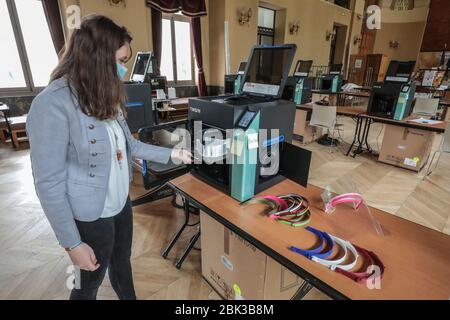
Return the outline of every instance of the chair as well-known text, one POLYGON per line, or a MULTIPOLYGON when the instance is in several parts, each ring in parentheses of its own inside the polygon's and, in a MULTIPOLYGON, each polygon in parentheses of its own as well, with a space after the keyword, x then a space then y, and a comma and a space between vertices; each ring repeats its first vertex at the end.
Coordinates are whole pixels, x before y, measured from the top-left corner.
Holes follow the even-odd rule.
POLYGON ((13 148, 18 149, 21 142, 25 142, 29 140, 28 139, 26 133, 26 125, 27 115, 20 116, 16 117, 6 117, 5 113, 0 112, 0 141, 4 141, 7 142, 6 134, 10 137, 13 148))
POLYGON ((432 117, 435 116, 438 110, 439 105, 440 101, 439 99, 434 99, 418 97, 416 100, 414 109, 413 113, 416 115, 423 116, 428 116, 432 117))
POLYGON ((6 134, 9 130, 8 129, 8 125, 7 120, 3 112, 1 110, 0 112, 0 142, 6 142, 6 134))
POLYGON ((323 106, 314 104, 313 106, 312 117, 311 115, 310 126, 322 128, 327 130, 328 134, 327 142, 322 144, 326 144, 330 146, 330 152, 332 151, 332 147, 337 146, 337 141, 335 138, 336 133, 342 125, 337 124, 337 106, 323 106), (330 133, 331 135, 331 139, 329 139, 330 133))
POLYGON ((8 118, 10 126, 11 132, 10 131, 11 135, 12 144, 15 149, 19 148, 21 142, 26 142, 29 140, 28 139, 26 131, 26 127, 27 115, 23 115, 21 116, 8 118))
MULTIPOLYGON (((177 205, 176 200, 176 195, 173 190, 166 183, 189 172, 191 168, 183 164, 179 165, 174 163, 170 160, 168 164, 149 163, 148 161, 135 161, 134 165, 142 174, 143 178, 144 188, 149 191, 142 196, 132 201, 132 206, 134 207, 166 198, 173 197, 172 203, 174 207, 184 209, 185 218, 184 223, 161 254, 165 260, 174 246, 186 228, 187 227, 197 227, 199 224, 190 225, 189 223, 191 214, 199 215, 199 209, 191 205, 184 200, 182 206, 177 205)), ((182 120, 159 125, 146 127, 139 130, 139 139, 143 142, 166 147, 172 148, 180 142, 180 137, 175 135, 175 130, 180 129, 188 130, 188 120, 182 120)), ((190 241, 183 254, 176 263, 176 267, 180 269, 184 261, 200 237, 200 231, 197 231, 190 241)))
POLYGON ((425 178, 431 175, 434 169, 435 170, 436 170, 439 164, 442 154, 445 153, 450 154, 450 123, 448 123, 440 146, 438 150, 434 153, 429 165, 425 178), (439 155, 433 170, 432 169, 432 165, 438 153, 439 155))

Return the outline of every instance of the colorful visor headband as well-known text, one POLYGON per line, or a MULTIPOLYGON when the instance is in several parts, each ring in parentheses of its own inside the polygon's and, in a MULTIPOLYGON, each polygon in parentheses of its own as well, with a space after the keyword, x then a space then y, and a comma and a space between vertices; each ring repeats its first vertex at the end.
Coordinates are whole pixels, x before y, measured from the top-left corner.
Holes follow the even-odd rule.
POLYGON ((339 245, 343 250, 344 254, 341 258, 334 260, 329 260, 321 259, 317 257, 313 257, 312 260, 329 268, 334 271, 337 268, 348 271, 352 269, 356 266, 359 256, 359 255, 356 249, 350 242, 346 241, 334 236, 330 235, 331 239, 333 240, 335 244, 339 245), (347 259, 349 255, 349 252, 351 252, 353 256, 353 260, 351 263, 344 265, 343 264, 347 259))
POLYGON ((342 204, 349 203, 353 204, 353 208, 356 210, 360 209, 362 205, 367 209, 367 213, 370 220, 372 224, 376 231, 377 235, 384 236, 384 232, 381 225, 378 220, 376 220, 372 214, 370 209, 361 195, 357 193, 350 193, 341 195, 331 198, 331 193, 329 189, 326 189, 322 196, 325 206, 325 213, 331 214, 335 212, 337 206, 342 204))
POLYGON ((304 256, 305 257, 312 260, 314 258, 325 259, 331 255, 334 247, 334 243, 331 237, 326 233, 318 230, 311 227, 307 227, 306 230, 318 236, 321 240, 320 246, 314 249, 310 250, 305 250, 292 246, 289 249, 294 252, 304 256), (328 248, 328 251, 324 252, 322 251, 328 248))
POLYGON ((359 283, 365 283, 370 279, 378 277, 381 279, 384 273, 385 268, 378 256, 374 253, 354 245, 349 242, 310 227, 305 229, 318 236, 321 240, 321 244, 317 248, 310 250, 304 250, 291 246, 289 249, 307 258, 341 274, 359 283), (332 253, 335 244, 339 246, 344 250, 344 255, 340 258, 333 260, 326 260, 332 253), (368 271, 349 272, 355 268, 360 256, 363 256, 366 265, 361 269, 367 268, 368 271), (351 252, 354 258, 352 262, 346 265, 342 264, 348 259, 349 252, 351 252), (376 274, 376 269, 369 271, 370 266, 379 268, 379 275, 376 274), (327 247, 329 251, 323 252, 327 247))
MULTIPOLYGON (((383 264, 379 258, 376 254, 372 252, 359 247, 355 245, 356 250, 362 255, 364 256, 366 261, 368 261, 364 268, 368 268, 372 266, 378 267, 380 271, 380 276, 379 274, 380 280, 383 276, 385 268, 383 264)), ((351 279, 356 282, 361 283, 365 283, 371 278, 375 276, 375 271, 370 272, 350 272, 339 267, 335 271, 351 279)))
POLYGON ((287 210, 288 206, 286 202, 276 197, 268 196, 265 197, 252 199, 242 204, 242 206, 246 207, 248 206, 261 204, 265 206, 270 208, 270 211, 267 213, 270 215, 274 214, 283 210, 287 210))
POLYGON ((330 214, 333 213, 338 205, 346 203, 352 203, 355 210, 359 209, 362 205, 363 205, 364 201, 363 197, 359 194, 355 193, 350 193, 348 194, 344 194, 331 199, 325 205, 325 212, 330 214))
POLYGON ((311 221, 311 213, 309 209, 308 201, 299 195, 292 194, 278 197, 272 196, 266 196, 252 199, 242 204, 245 207, 250 205, 261 204, 265 205, 271 209, 268 213, 269 218, 281 223, 294 227, 302 227, 308 225, 311 221))

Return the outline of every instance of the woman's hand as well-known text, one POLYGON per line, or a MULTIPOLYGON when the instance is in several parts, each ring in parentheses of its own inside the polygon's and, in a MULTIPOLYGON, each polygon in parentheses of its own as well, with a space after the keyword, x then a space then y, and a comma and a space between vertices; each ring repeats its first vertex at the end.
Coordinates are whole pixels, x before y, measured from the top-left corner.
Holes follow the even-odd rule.
POLYGON ((173 149, 171 157, 172 157, 172 161, 176 159, 180 161, 185 164, 191 164, 192 162, 192 153, 187 150, 183 149, 173 149))
POLYGON ((97 262, 97 260, 94 252, 90 246, 84 243, 78 247, 72 250, 68 253, 74 265, 80 268, 81 270, 90 271, 92 272, 97 270, 101 266, 97 262))

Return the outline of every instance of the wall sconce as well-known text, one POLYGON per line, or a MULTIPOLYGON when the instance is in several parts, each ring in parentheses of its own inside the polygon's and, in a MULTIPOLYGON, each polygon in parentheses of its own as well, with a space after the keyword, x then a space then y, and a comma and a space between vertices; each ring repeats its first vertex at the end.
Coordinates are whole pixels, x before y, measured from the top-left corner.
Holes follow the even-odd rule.
POLYGON ((300 26, 300 22, 299 21, 295 21, 297 22, 290 23, 289 31, 291 35, 298 34, 300 26))
POLYGON ((389 40, 389 47, 395 49, 397 49, 399 46, 399 42, 395 40, 391 40, 390 42, 389 40))
POLYGON ((337 34, 333 31, 331 31, 327 30, 326 33, 326 40, 329 41, 333 41, 335 39, 336 35, 337 34))
POLYGON ((108 1, 111 7, 112 6, 118 7, 121 6, 126 7, 126 1, 124 0, 108 0, 108 1))
POLYGON ((248 24, 249 26, 252 15, 252 10, 250 7, 248 10, 243 9, 240 13, 239 22, 240 25, 248 24))
POLYGON ((362 40, 362 38, 359 34, 358 36, 355 36, 354 39, 354 44, 355 46, 359 44, 361 44, 362 40))

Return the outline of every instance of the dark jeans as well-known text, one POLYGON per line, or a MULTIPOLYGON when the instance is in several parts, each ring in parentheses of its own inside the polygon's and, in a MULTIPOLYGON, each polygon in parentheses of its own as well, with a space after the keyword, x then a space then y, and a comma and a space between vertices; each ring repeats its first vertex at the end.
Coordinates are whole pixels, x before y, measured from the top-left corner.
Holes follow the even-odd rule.
POLYGON ((104 279, 107 269, 108 271, 111 284, 117 295, 120 300, 136 300, 130 260, 133 234, 133 219, 131 202, 129 198, 121 213, 114 217, 110 218, 102 219, 92 222, 84 222, 76 221, 77 226, 83 242, 89 245, 93 250, 100 266, 95 272, 90 272, 81 270, 80 274, 81 280, 80 282, 81 288, 72 290, 69 300, 96 300, 98 290, 104 279))

